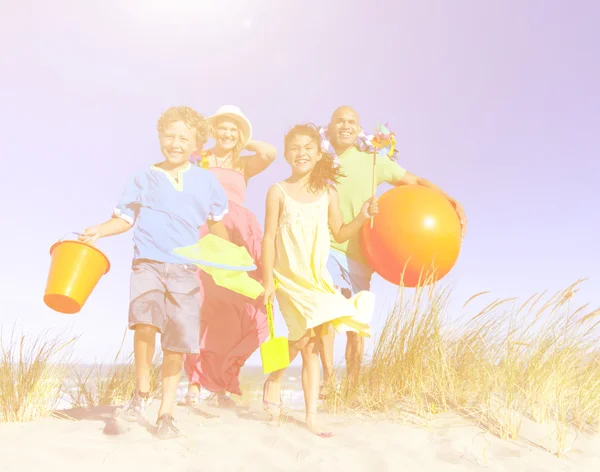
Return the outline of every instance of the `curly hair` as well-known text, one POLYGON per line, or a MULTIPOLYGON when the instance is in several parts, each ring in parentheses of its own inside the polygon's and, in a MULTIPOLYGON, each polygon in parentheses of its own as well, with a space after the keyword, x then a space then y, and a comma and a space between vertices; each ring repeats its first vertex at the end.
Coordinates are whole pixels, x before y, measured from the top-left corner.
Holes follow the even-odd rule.
POLYGON ((163 133, 167 126, 173 122, 182 121, 191 129, 195 130, 196 134, 196 144, 198 149, 202 148, 208 139, 210 128, 203 115, 200 114, 191 108, 186 106, 179 106, 175 107, 171 107, 162 114, 158 120, 157 127, 159 133, 163 133))
MULTIPOLYGON (((325 152, 321 151, 321 159, 317 162, 310 175, 308 186, 311 191, 318 193, 323 190, 338 183, 338 179, 344 176, 335 162, 333 156, 325 152)), ((285 136, 284 143, 284 152, 287 153, 292 140, 297 136, 308 136, 316 145, 320 150, 321 138, 319 128, 313 124, 302 124, 294 126, 285 136)))
POLYGON ((245 149, 247 137, 243 134, 242 128, 239 124, 237 120, 229 116, 223 116, 217 120, 214 126, 211 130, 212 137, 216 137, 216 129, 222 122, 227 121, 234 123, 236 125, 238 133, 238 142, 232 150, 231 155, 232 168, 239 171, 245 169, 241 157, 241 152, 245 149))

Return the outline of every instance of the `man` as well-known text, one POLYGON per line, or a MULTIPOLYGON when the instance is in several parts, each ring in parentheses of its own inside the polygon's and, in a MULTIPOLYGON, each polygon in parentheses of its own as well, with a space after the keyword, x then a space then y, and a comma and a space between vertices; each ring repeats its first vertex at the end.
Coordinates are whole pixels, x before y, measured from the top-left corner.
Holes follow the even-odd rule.
MULTIPOLYGON (((337 189, 344 223, 351 221, 359 213, 363 202, 372 196, 373 155, 366 137, 361 128, 358 114, 351 107, 343 106, 335 110, 323 136, 322 149, 337 156, 343 176, 340 180, 337 189)), ((340 245, 332 239, 328 268, 338 289, 348 298, 360 291, 370 289, 372 270, 368 265, 362 250, 360 234, 340 245)), ((442 193, 454 206, 460 219, 463 237, 466 229, 466 218, 462 206, 433 183, 408 172, 386 156, 378 156, 376 166, 376 186, 386 183, 397 186, 411 184, 428 187, 442 193)), ((364 339, 356 333, 348 332, 345 356, 348 377, 352 380, 357 380, 364 352, 364 339)), ((324 389, 334 383, 333 360, 334 330, 331 326, 329 332, 321 341, 321 359, 324 371, 324 389)))

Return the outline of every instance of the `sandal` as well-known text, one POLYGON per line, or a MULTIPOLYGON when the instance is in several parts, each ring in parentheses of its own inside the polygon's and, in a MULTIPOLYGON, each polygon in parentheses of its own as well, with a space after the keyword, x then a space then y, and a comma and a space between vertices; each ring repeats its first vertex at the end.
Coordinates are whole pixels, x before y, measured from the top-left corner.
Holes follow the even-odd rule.
POLYGON ((276 417, 270 409, 271 408, 276 408, 280 411, 278 417, 278 423, 281 417, 282 403, 282 398, 280 392, 280 400, 279 404, 267 401, 265 398, 266 392, 266 387, 269 380, 267 380, 263 385, 263 393, 262 398, 263 410, 270 415, 270 420, 272 420, 276 417))
POLYGON ((325 384, 322 383, 319 388, 319 400, 326 400, 329 396, 329 395, 326 388, 325 389, 325 384))
POLYGON ((319 400, 326 400, 330 397, 332 393, 334 393, 339 390, 339 386, 335 383, 328 383, 330 384, 321 383, 319 389, 319 400))
POLYGON ((235 401, 225 394, 221 394, 217 395, 217 405, 222 408, 236 408, 237 405, 235 401))

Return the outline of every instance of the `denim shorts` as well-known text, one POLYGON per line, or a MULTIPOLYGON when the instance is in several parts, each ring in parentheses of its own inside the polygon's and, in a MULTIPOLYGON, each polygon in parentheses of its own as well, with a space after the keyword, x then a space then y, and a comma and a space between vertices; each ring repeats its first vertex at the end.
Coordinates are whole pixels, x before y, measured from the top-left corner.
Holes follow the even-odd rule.
POLYGON ((130 284, 129 328, 134 330, 137 325, 148 325, 157 328, 161 335, 161 348, 165 350, 189 354, 199 353, 200 341, 200 314, 203 296, 197 267, 193 265, 168 263, 146 260, 137 260, 133 262, 130 284))
POLYGON ((342 252, 335 249, 331 249, 327 265, 327 268, 338 290, 348 299, 359 292, 370 290, 371 279, 373 271, 370 267, 355 261, 342 252))

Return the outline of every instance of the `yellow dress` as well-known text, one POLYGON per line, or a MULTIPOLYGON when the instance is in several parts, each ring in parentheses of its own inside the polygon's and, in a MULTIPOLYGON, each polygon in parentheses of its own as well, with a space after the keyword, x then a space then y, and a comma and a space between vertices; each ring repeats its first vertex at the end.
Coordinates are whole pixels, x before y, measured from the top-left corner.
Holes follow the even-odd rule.
POLYGON ((350 299, 346 299, 335 287, 326 266, 330 251, 330 236, 328 218, 329 197, 326 190, 319 199, 311 203, 301 203, 288 196, 282 186, 277 184, 284 196, 284 202, 275 241, 274 275, 279 284, 276 293, 279 308, 288 327, 290 340, 294 341, 303 337, 307 331, 329 322, 333 324, 337 332, 353 331, 370 338, 371 333, 369 324, 372 317, 374 305, 374 295, 367 291, 359 292, 350 299))

